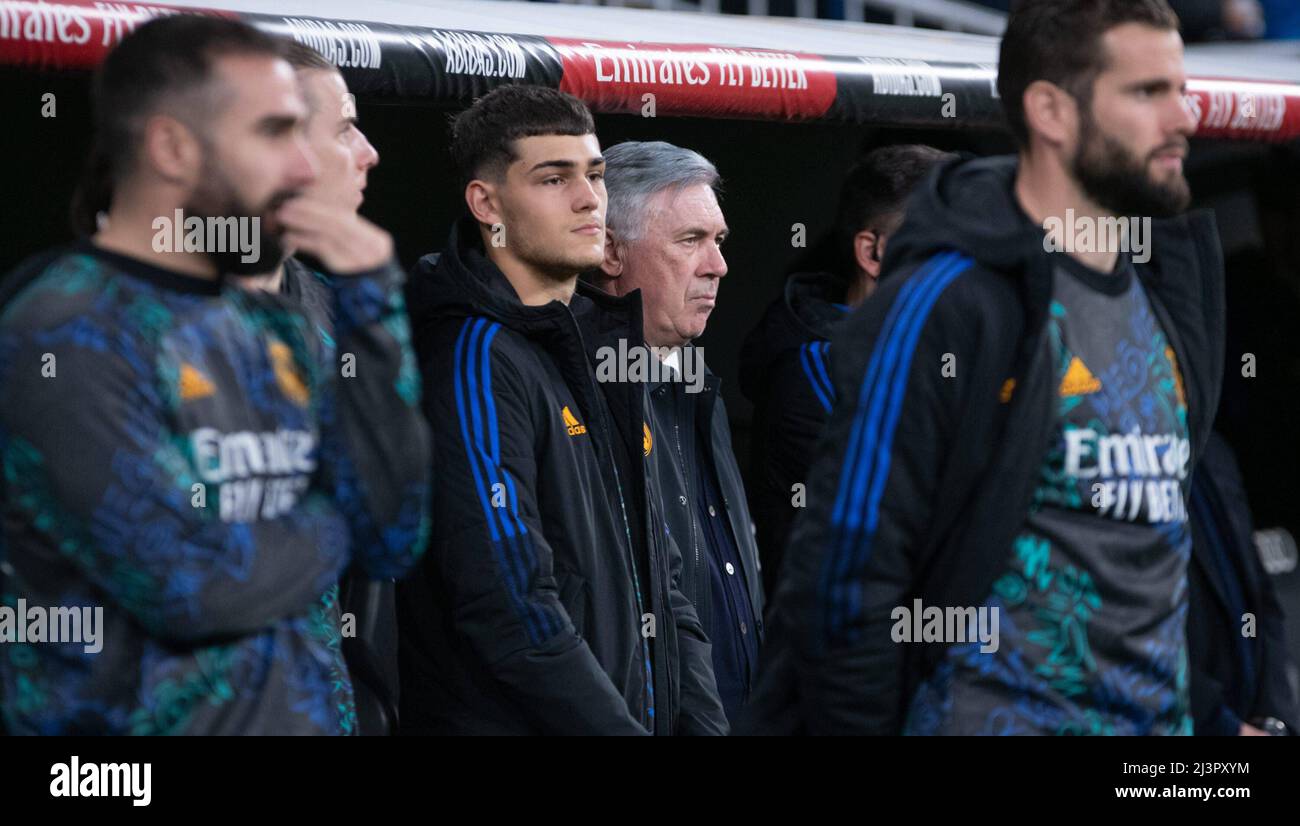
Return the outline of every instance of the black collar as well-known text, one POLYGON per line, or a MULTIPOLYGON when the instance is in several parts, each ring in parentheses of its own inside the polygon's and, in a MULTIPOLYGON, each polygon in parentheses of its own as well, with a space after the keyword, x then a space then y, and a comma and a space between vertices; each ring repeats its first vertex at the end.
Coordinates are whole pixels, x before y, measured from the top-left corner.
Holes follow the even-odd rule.
POLYGON ((203 295, 220 295, 225 282, 222 277, 212 280, 205 279, 162 268, 142 260, 108 250, 98 246, 87 237, 75 243, 71 249, 77 252, 94 256, 106 262, 116 269, 134 277, 147 281, 166 291, 203 295))

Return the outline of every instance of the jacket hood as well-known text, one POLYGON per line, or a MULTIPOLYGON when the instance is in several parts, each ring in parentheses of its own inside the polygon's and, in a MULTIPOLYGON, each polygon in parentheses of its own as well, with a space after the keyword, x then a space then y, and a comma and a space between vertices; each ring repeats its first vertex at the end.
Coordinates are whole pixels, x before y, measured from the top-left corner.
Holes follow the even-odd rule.
POLYGON ((825 340, 830 338, 833 327, 843 319, 847 309, 844 303, 847 291, 845 283, 839 276, 824 272, 794 273, 786 281, 781 302, 792 319, 794 328, 800 333, 798 342, 791 346, 796 346, 810 340, 825 340))
POLYGON ((801 272, 790 275, 785 282, 782 296, 770 304, 757 325, 746 337, 740 353, 740 386, 745 395, 752 398, 760 389, 772 363, 786 353, 812 341, 828 340, 834 327, 847 314, 843 304, 846 292, 843 280, 834 274, 825 272, 801 272))
POLYGON ((1021 274, 1045 254, 1042 228, 1030 221, 1015 199, 1014 186, 1018 161, 1016 155, 971 159, 959 158, 941 165, 927 176, 910 198, 904 223, 889 241, 883 268, 886 276, 944 250, 956 250, 971 258, 986 269, 1009 274, 1021 274))
POLYGON ((447 243, 442 252, 425 255, 419 260, 412 273, 407 298, 413 330, 418 330, 436 319, 478 316, 502 323, 506 327, 526 332, 539 323, 550 323, 565 314, 565 305, 557 300, 541 306, 524 305, 509 281, 485 253, 476 220, 466 215, 452 226, 447 243))
MULTIPOLYGON (((1044 248, 1045 230, 1029 218, 1015 198, 1014 185, 1018 167, 1018 156, 998 156, 972 159, 960 158, 938 166, 911 197, 904 223, 889 242, 883 269, 886 278, 901 270, 905 272, 942 250, 955 250, 973 259, 977 266, 1019 279, 1035 315, 1041 315, 1050 291, 1050 273, 1054 254, 1044 248)), ((1157 288, 1171 279, 1191 279, 1196 285, 1188 292, 1194 302, 1209 302, 1204 311, 1211 316, 1221 305, 1220 297, 1201 294, 1205 286, 1222 280, 1222 256, 1213 212, 1207 208, 1153 221, 1150 242, 1155 258, 1137 268, 1146 283, 1157 288)), ((1182 301, 1182 294, 1164 296, 1166 301, 1182 301)))
POLYGON ((440 321, 455 321, 469 317, 485 318, 526 337, 550 352, 572 386, 586 386, 588 365, 598 363, 602 349, 641 345, 641 299, 639 290, 620 298, 578 279, 569 304, 554 299, 543 305, 525 305, 503 272, 485 254, 477 223, 468 215, 453 224, 445 250, 421 257, 410 280, 407 294, 412 330, 418 346, 440 321))
MULTIPOLYGON (((908 271, 941 250, 955 250, 973 259, 977 267, 1014 278, 1022 294, 1028 330, 1039 329, 1046 316, 1051 293, 1053 256, 1065 254, 1046 251, 1043 230, 1022 211, 1013 193, 1019 158, 1012 156, 950 161, 932 172, 908 203, 906 221, 889 243, 884 264, 885 277, 908 271)), ((1198 397, 1189 403, 1189 426, 1203 441, 1217 408, 1223 372, 1223 347, 1219 335, 1223 322, 1223 262, 1214 212, 1202 209, 1152 221, 1150 239, 1152 260, 1134 265, 1139 277, 1154 299, 1176 352, 1203 354, 1205 361, 1197 366, 1200 380, 1189 383, 1198 397)), ((1193 447, 1193 457, 1200 455, 1200 441, 1193 447)))

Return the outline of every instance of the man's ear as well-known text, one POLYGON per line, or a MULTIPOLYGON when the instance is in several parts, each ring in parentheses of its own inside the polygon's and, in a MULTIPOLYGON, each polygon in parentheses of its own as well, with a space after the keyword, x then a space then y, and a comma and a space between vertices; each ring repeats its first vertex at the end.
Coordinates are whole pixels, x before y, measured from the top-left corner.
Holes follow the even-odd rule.
POLYGON ((624 250, 618 246, 615 234, 607 225, 605 231, 604 257, 600 266, 601 274, 608 279, 615 279, 622 275, 624 264, 624 250))
POLYGON ((1079 122, 1078 105, 1074 97, 1057 85, 1045 80, 1036 80, 1026 88, 1023 99, 1025 122, 1031 136, 1036 134, 1054 146, 1065 147, 1077 137, 1079 122))
POLYGON ((144 128, 143 142, 144 161, 152 170, 170 183, 192 187, 197 184, 203 165, 203 149, 200 142, 191 130, 176 118, 160 114, 149 117, 144 128))
POLYGON ((503 224, 495 185, 480 179, 474 179, 467 184, 465 191, 465 200, 470 213, 479 223, 493 227, 503 224))
POLYGON ((858 268, 864 272, 873 280, 879 277, 882 265, 883 251, 880 247, 883 239, 872 230, 861 230, 853 237, 853 250, 855 262, 858 268))

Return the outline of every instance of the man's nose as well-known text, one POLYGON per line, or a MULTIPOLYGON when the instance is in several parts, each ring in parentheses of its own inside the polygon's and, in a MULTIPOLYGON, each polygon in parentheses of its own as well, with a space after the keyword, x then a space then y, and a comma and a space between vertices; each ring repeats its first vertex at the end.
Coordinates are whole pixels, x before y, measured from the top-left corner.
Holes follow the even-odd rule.
POLYGON ((573 206, 575 212, 588 211, 600 207, 602 200, 596 184, 584 176, 583 181, 576 189, 575 200, 573 206))
POLYGON ((704 277, 721 278, 727 274, 728 266, 721 250, 721 246, 711 240, 707 240, 709 248, 699 274, 704 277))
POLYGON ((377 166, 380 159, 379 153, 377 151, 360 130, 356 130, 356 137, 359 142, 358 159, 358 166, 360 170, 367 171, 377 166))
POLYGON ((288 174, 291 186, 295 188, 303 187, 312 183, 317 179, 319 166, 315 153, 310 147, 304 135, 300 132, 295 136, 288 174))

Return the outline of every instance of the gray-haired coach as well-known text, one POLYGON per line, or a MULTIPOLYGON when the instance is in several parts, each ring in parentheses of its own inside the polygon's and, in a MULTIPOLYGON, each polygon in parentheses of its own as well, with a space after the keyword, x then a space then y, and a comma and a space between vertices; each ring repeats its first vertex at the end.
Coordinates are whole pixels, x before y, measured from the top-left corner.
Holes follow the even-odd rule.
POLYGON ((644 446, 661 496, 669 532, 682 551, 681 589, 695 605, 712 646, 714 671, 725 710, 731 720, 748 698, 762 634, 762 594, 756 545, 742 481, 732 450, 728 421, 716 376, 709 372, 693 340, 703 333, 727 267, 720 248, 729 231, 716 197, 719 175, 713 164, 697 153, 665 142, 625 142, 606 149, 606 185, 609 201, 604 262, 591 279, 620 296, 639 289, 642 295, 644 339, 668 370, 657 370, 651 383, 644 446))

